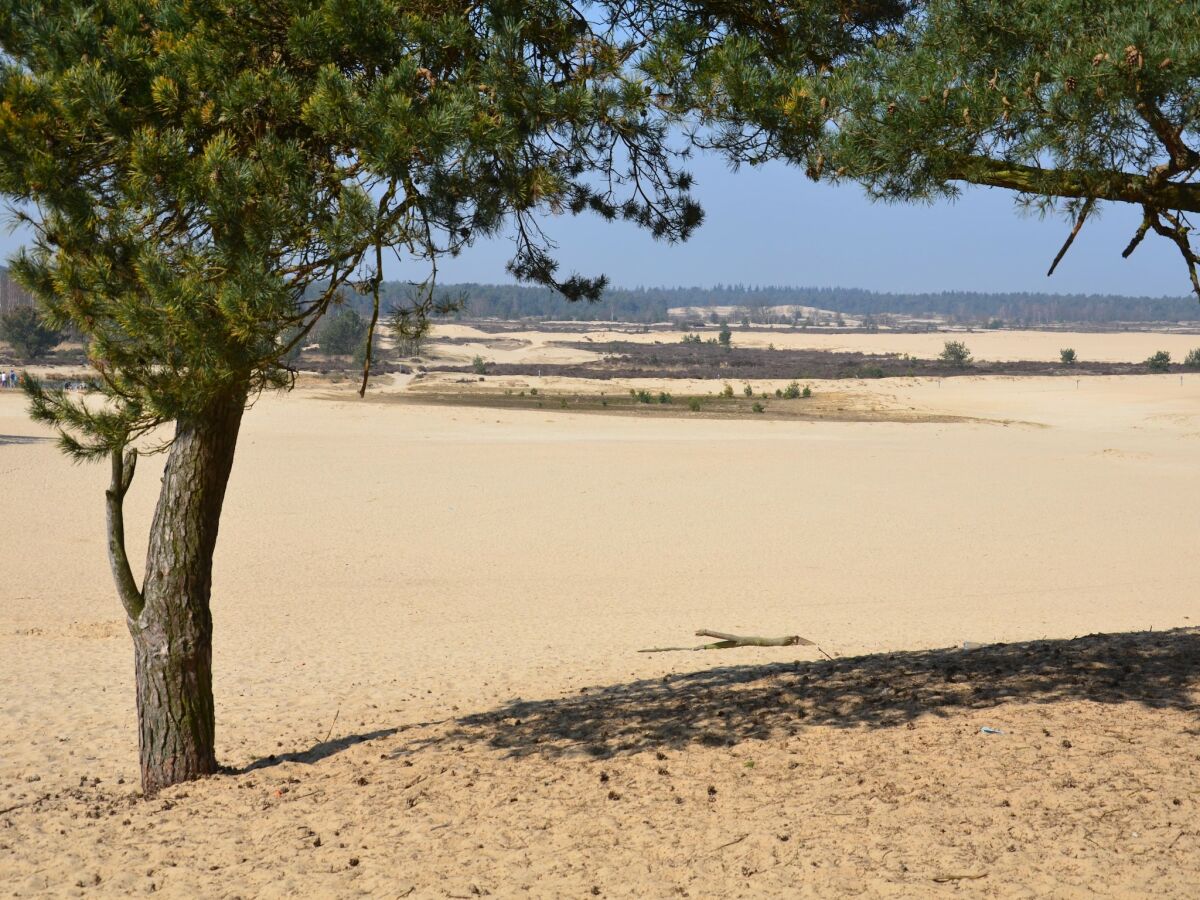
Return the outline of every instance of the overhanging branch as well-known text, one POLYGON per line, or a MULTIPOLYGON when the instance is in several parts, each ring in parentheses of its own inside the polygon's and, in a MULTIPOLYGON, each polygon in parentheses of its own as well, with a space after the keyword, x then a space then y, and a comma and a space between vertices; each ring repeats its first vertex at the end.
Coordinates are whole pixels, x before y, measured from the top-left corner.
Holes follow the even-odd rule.
POLYGON ((945 179, 984 186, 999 187, 1022 193, 1065 198, 1091 199, 1130 203, 1160 209, 1200 212, 1200 184, 1174 182, 1156 183, 1150 177, 1121 171, 1090 173, 1067 169, 1044 169, 977 156, 968 156, 952 162, 947 168, 945 179))

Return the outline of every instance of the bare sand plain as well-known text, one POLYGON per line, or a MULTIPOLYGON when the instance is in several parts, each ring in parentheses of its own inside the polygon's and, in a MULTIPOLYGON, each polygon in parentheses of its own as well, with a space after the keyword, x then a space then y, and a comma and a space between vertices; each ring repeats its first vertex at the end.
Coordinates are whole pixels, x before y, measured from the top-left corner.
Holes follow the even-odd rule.
MULTIPOLYGON (((1175 362, 1182 362, 1188 352, 1200 346, 1200 334, 1162 331, 1078 332, 995 330, 913 333, 880 331, 876 333, 838 333, 756 327, 748 329, 733 328, 734 346, 841 351, 887 354, 905 354, 924 359, 937 358, 947 340, 963 340, 977 359, 1001 362, 1021 360, 1058 362, 1061 348, 1074 348, 1081 360, 1104 362, 1141 362, 1160 350, 1167 350, 1175 362)), ((452 351, 445 344, 438 347, 439 352, 467 362, 476 355, 499 363, 540 362, 549 364, 585 362, 592 358, 587 352, 561 346, 566 343, 624 341, 674 343, 681 339, 681 332, 640 330, 634 325, 611 330, 596 326, 573 331, 546 332, 513 330, 491 334, 470 325, 440 325, 434 339, 451 337, 464 342, 452 351)), ((695 332, 707 337, 715 337, 718 329, 711 327, 705 332, 695 332)))
MULTIPOLYGON (((214 594, 219 755, 230 773, 138 800, 130 645, 108 579, 102 535, 104 471, 68 465, 10 392, 0 396, 0 895, 299 896, 1195 896, 1200 890, 1198 682, 1196 535, 1200 534, 1200 375, 1112 378, 887 380, 853 386, 872 405, 991 420, 953 423, 725 421, 407 405, 383 384, 375 403, 321 384, 262 399, 246 418, 217 551, 214 594), (639 655, 638 648, 692 643, 695 628, 807 636, 821 646, 639 655), (1002 646, 947 651, 965 640, 1002 646)), ((144 535, 158 483, 148 459, 128 499, 130 535, 144 535)))

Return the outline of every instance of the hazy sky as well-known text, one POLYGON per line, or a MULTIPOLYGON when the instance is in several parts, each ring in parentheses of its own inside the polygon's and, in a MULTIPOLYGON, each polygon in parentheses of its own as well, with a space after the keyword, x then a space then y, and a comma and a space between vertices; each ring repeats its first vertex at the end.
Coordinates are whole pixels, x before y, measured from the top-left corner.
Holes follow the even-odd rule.
MULTIPOLYGON (((1020 214, 1007 191, 971 188, 956 202, 924 206, 871 204, 855 186, 832 187, 810 183, 797 169, 774 165, 731 173, 720 158, 700 157, 690 166, 698 181, 695 193, 707 212, 706 222, 688 242, 674 246, 655 242, 644 232, 625 223, 606 223, 592 215, 547 218, 546 230, 557 239, 564 273, 572 267, 585 274, 606 273, 615 286, 708 286, 725 284, 857 287, 881 291, 930 292, 949 290, 1109 293, 1133 295, 1186 295, 1190 289, 1186 270, 1173 244, 1151 235, 1128 261, 1119 256, 1140 220, 1137 208, 1111 203, 1091 218, 1053 278, 1044 274, 1069 230, 1068 222, 1020 214)), ((511 282, 503 266, 512 252, 508 240, 494 240, 476 245, 457 259, 442 262, 440 281, 511 282)), ((21 242, 23 235, 0 233, 0 250, 6 258, 21 242)), ((390 278, 419 278, 415 271, 393 261, 386 274, 390 278)))
MULTIPOLYGON (((675 246, 657 243, 634 227, 587 216, 549 218, 546 230, 558 239, 564 270, 571 265, 586 274, 604 271, 617 286, 712 285, 722 283, 858 287, 882 291, 931 292, 946 290, 1074 292, 1140 295, 1185 295, 1191 290, 1186 270, 1173 244, 1150 236, 1128 261, 1119 256, 1141 220, 1138 208, 1110 204, 1088 222, 1053 278, 1044 274, 1070 229, 1061 218, 1040 219, 1016 210, 1011 193, 993 189, 971 188, 956 202, 925 206, 872 204, 857 187, 815 185, 794 168, 776 165, 730 173, 721 160, 710 157, 692 162, 698 181, 695 193, 706 210, 706 222, 688 242, 675 246)), ((442 265, 442 281, 503 282, 511 244, 494 240, 442 265)))

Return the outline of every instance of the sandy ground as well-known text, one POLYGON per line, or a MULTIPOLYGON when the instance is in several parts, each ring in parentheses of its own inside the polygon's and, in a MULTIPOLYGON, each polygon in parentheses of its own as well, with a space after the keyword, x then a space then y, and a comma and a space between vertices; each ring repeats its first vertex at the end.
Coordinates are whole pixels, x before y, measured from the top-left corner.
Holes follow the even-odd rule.
MULTIPOLYGON (((919 333, 810 333, 802 331, 733 328, 734 346, 766 347, 772 345, 781 348, 905 354, 924 359, 938 358, 947 340, 962 340, 977 359, 995 361, 1059 361, 1061 348, 1074 348, 1080 360, 1111 362, 1141 362, 1160 350, 1168 350, 1174 362, 1182 362, 1190 350, 1200 347, 1200 335, 1146 331, 1104 333, 996 330, 919 333)), ((546 333, 532 330, 489 334, 467 325, 439 324, 434 330, 432 343, 438 355, 468 363, 476 355, 495 363, 580 363, 595 358, 589 352, 554 346, 558 343, 625 341, 674 343, 682 339, 682 332, 639 332, 633 329, 546 333), (478 338, 478 342, 455 345, 437 344, 438 337, 478 338)), ((716 336, 715 326, 702 334, 706 337, 716 336)))
MULTIPOLYGON (((232 773, 138 800, 130 645, 108 579, 102 534, 104 471, 69 465, 24 414, 19 396, 0 393, 0 896, 167 894, 171 896, 938 896, 1196 896, 1200 891, 1197 686, 1200 638, 1184 630, 1198 614, 1200 375, 1128 378, 892 380, 857 386, 872 402, 1029 424, 797 423, 501 411, 323 399, 329 387, 263 399, 246 418, 217 554, 214 593, 219 754, 232 773), (750 650, 638 655, 638 648, 692 643, 699 627, 758 634, 803 633, 821 647, 750 650), (929 648, 1045 639, 1046 643, 927 654, 929 648), (1071 642, 1077 634, 1154 632, 1071 642)), ((128 499, 130 535, 144 535, 158 481, 147 459, 128 499)))

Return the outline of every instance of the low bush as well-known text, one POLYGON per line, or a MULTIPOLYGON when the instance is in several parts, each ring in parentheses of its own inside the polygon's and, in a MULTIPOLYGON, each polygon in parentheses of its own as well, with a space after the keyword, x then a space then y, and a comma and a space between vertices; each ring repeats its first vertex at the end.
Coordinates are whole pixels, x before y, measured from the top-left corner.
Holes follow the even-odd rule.
POLYGON ((1168 372, 1170 368, 1171 359, 1169 351, 1159 350, 1146 360, 1145 363, 1149 370, 1155 372, 1168 372))
POLYGON ((942 352, 939 357, 942 362, 960 368, 967 366, 970 362, 972 358, 972 354, 963 342, 959 341, 946 341, 942 352))

